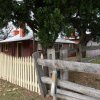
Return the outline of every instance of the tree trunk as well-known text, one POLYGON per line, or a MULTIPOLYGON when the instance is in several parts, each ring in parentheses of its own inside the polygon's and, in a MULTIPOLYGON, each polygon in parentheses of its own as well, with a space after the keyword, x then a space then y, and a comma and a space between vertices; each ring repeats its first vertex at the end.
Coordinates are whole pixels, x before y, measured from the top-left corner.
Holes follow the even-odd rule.
POLYGON ((86 46, 87 42, 91 39, 91 35, 85 34, 85 29, 83 32, 81 29, 80 34, 80 41, 79 48, 80 60, 80 62, 82 58, 86 56, 86 51, 82 52, 82 46, 86 46))

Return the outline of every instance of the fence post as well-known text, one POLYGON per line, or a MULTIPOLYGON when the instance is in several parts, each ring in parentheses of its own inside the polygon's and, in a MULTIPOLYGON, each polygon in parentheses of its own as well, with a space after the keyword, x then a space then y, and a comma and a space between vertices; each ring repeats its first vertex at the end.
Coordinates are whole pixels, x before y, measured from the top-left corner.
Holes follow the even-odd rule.
MULTIPOLYGON (((55 49, 53 48, 49 49, 47 49, 47 59, 50 59, 55 60, 55 49)), ((49 73, 48 73, 51 78, 52 70, 52 69, 48 68, 49 73)))
MULTIPOLYGON (((60 60, 68 60, 68 49, 61 48, 60 51, 60 60)), ((61 70, 60 73, 60 78, 63 80, 68 80, 68 74, 69 74, 68 70, 61 70)))
POLYGON ((53 95, 53 100, 57 100, 56 97, 56 92, 57 88, 56 90, 57 84, 57 73, 56 68, 55 70, 53 70, 52 75, 52 79, 51 88, 51 92, 50 90, 52 97, 53 95))
POLYGON ((82 47, 80 43, 79 46, 79 61, 82 61, 82 47))
POLYGON ((34 54, 33 52, 32 58, 33 56, 34 66, 35 67, 37 74, 38 82, 40 87, 40 91, 42 96, 45 97, 47 93, 46 85, 42 83, 44 82, 41 81, 41 77, 44 76, 44 72, 41 66, 37 63, 37 59, 39 58, 39 52, 35 52, 34 54))

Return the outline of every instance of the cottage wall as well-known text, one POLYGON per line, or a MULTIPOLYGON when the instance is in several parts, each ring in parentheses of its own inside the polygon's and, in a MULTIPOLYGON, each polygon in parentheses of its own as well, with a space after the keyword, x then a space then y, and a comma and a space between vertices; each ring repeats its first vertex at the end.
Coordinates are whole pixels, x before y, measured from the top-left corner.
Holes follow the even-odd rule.
MULTIPOLYGON (((100 49, 96 49, 98 50, 90 50, 88 51, 87 49, 86 54, 87 57, 91 57, 100 56, 100 49)), ((87 46, 100 46, 100 41, 99 43, 91 41, 90 40, 87 44, 87 46)))
MULTIPOLYGON (((33 41, 31 40, 26 40, 22 41, 19 42, 17 41, 18 42, 14 42, 4 43, 0 44, 0 51, 8 55, 14 56, 23 57, 31 56, 33 52, 33 41)), ((34 48, 35 52, 37 49, 37 43, 35 43, 34 48)))

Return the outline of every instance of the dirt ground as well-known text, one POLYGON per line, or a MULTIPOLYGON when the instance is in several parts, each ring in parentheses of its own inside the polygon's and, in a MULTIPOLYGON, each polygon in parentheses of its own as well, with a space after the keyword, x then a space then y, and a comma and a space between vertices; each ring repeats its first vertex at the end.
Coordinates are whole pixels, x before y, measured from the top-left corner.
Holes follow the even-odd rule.
POLYGON ((77 72, 69 72, 69 80, 75 83, 81 84, 82 85, 87 86, 98 89, 100 90, 100 75, 97 75, 84 73, 79 72, 81 73, 77 72))
POLYGON ((40 96, 36 93, 31 92, 27 90, 15 85, 8 82, 0 79, 0 100, 44 100, 40 97, 42 96, 40 96))

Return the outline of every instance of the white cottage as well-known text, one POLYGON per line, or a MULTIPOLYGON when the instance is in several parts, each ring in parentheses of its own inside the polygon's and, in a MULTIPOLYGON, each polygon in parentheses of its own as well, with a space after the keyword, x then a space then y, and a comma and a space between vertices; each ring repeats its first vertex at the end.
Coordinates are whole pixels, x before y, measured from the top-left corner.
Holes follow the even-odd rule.
MULTIPOLYGON (((86 57, 91 57, 100 56, 100 49, 96 49, 98 50, 87 50, 86 53, 86 57)), ((87 43, 87 46, 100 46, 100 42, 98 43, 91 40, 87 43)))

